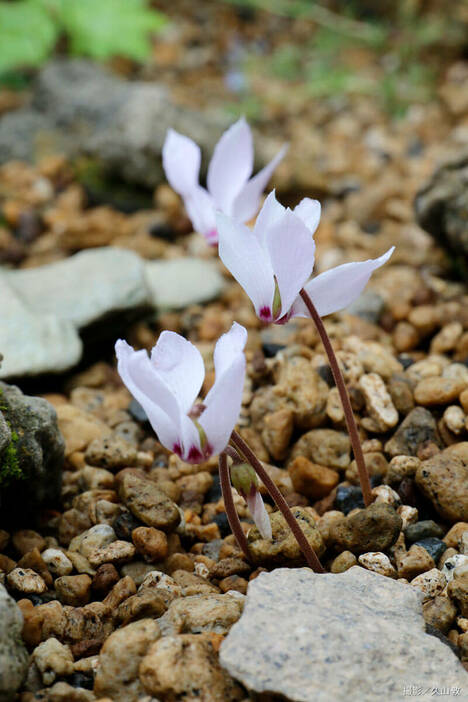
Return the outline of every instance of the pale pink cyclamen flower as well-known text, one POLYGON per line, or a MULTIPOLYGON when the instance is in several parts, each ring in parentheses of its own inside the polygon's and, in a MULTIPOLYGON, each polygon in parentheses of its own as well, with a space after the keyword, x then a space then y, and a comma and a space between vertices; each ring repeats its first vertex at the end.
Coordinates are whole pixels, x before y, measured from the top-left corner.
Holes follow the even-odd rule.
POLYGON ((203 360, 199 350, 190 342, 174 332, 163 331, 149 357, 145 350, 136 351, 123 340, 118 340, 115 346, 118 362, 118 371, 126 387, 143 408, 161 443, 188 463, 200 463, 212 455, 221 453, 226 447, 239 415, 245 375, 245 359, 243 351, 247 337, 246 328, 234 322, 230 330, 220 337, 214 350, 215 382, 202 403, 196 403, 205 375, 203 360))
POLYGON ((222 135, 215 148, 207 173, 207 190, 199 185, 199 175, 201 160, 201 152, 199 147, 194 141, 169 128, 162 150, 163 165, 167 179, 173 189, 182 196, 188 214, 196 231, 203 234, 209 244, 215 245, 218 241, 218 234, 216 226, 216 211, 220 211, 241 223, 247 222, 255 216, 260 206, 262 194, 274 170, 284 156, 287 147, 283 147, 273 160, 253 177, 254 155, 252 133, 245 119, 241 118, 222 135))
POLYGON ((315 246, 313 235, 319 223, 321 209, 318 201, 305 197, 293 211, 277 202, 274 191, 268 195, 252 230, 222 213, 217 213, 217 225, 219 233, 219 255, 224 264, 241 285, 254 304, 258 318, 265 322, 284 323, 293 317, 311 317, 299 293, 303 287, 308 294, 321 317, 347 307, 360 295, 373 272, 387 261, 393 253, 394 247, 378 258, 344 264, 331 269, 308 281, 313 271, 315 246))

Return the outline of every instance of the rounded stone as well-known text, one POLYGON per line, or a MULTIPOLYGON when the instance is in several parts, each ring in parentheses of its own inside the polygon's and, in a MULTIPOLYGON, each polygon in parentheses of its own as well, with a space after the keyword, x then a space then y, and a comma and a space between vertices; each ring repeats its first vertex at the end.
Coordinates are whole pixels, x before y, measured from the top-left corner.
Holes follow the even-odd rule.
POLYGON ((430 501, 440 516, 452 523, 462 521, 468 521, 468 462, 465 457, 454 455, 448 450, 437 454, 431 458, 421 463, 417 470, 415 479, 418 486, 430 501))
POLYGON ((390 505, 383 503, 376 503, 331 525, 330 538, 337 546, 357 554, 373 551, 383 551, 395 543, 401 530, 402 522, 401 518, 390 505))

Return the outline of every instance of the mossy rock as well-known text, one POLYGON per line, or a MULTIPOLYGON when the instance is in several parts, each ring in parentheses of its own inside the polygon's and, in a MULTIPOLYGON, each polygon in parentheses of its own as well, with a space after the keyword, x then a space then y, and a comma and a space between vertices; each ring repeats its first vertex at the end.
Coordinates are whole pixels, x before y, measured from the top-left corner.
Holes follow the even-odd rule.
POLYGON ((44 505, 56 502, 60 494, 61 474, 64 457, 64 441, 58 429, 56 413, 52 405, 42 398, 25 396, 18 387, 0 382, 0 521, 4 522, 21 515, 24 521, 25 510, 31 513, 31 521, 34 521, 34 510, 44 505))

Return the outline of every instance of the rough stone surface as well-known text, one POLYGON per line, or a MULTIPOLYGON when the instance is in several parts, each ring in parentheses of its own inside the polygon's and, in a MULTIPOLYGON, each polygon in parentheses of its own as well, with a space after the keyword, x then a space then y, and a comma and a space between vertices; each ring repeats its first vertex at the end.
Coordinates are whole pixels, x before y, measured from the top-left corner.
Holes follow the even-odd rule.
POLYGON ((149 298, 153 307, 160 309, 180 309, 197 302, 204 302, 217 297, 221 292, 224 286, 223 279, 216 265, 212 262, 188 258, 181 258, 167 261, 152 261, 145 264, 145 277, 149 293, 149 298))
POLYGON ((50 403, 42 398, 26 396, 15 386, 0 382, 0 410, 8 424, 13 435, 18 438, 11 443, 17 461, 20 474, 18 479, 5 472, 7 447, 0 457, 0 465, 4 465, 0 474, 0 489, 1 517, 6 518, 7 513, 14 516, 19 506, 21 514, 28 508, 57 500, 60 493, 61 472, 64 456, 64 441, 58 428, 56 412, 50 403))
POLYGON ((429 441, 441 446, 435 419, 429 411, 421 407, 417 407, 409 413, 397 430, 392 438, 386 443, 385 448, 386 453, 393 457, 402 455, 411 456, 416 456, 419 447, 429 441))
POLYGON ((148 293, 144 280, 144 264, 141 258, 133 252, 115 247, 103 247, 83 251, 63 260, 35 268, 12 271, 4 274, 9 285, 24 299, 33 314, 54 314, 61 319, 69 321, 79 328, 83 328, 94 322, 143 307, 148 304, 148 293))
POLYGON ((357 554, 372 551, 383 551, 395 542, 401 530, 402 524, 401 518, 390 505, 383 503, 374 503, 365 509, 350 515, 332 524, 330 531, 330 540, 341 548, 357 554))
POLYGON ((431 501, 438 513, 444 518, 451 522, 468 521, 468 463, 462 456, 458 456, 446 450, 421 463, 416 473, 416 484, 431 501))
POLYGON ((211 702, 234 702, 234 700, 243 700, 245 696, 240 686, 235 683, 220 665, 215 651, 213 639, 206 635, 194 635, 186 634, 177 636, 167 636, 154 643, 142 661, 140 668, 140 678, 146 692, 150 694, 152 699, 172 701, 179 700, 211 702))
POLYGON ((226 634, 234 622, 238 620, 242 612, 245 597, 236 593, 228 593, 222 594, 214 594, 186 596, 174 600, 167 611, 158 622, 163 635, 182 634, 186 633, 197 634, 208 632, 219 634, 226 634))
POLYGON ((64 371, 72 367, 79 361, 82 351, 82 343, 74 326, 69 320, 59 318, 55 313, 32 312, 27 305, 5 279, 4 275, 0 273, 0 299, 8 300, 8 304, 2 306, 2 316, 0 328, 0 346, 3 358, 0 368, 0 378, 9 378, 39 375, 43 373, 54 373, 64 371))
POLYGON ((139 666, 149 647, 160 635, 159 625, 151 619, 146 618, 128 625, 115 631, 105 642, 100 654, 94 689, 95 694, 99 697, 109 697, 115 702, 137 702, 145 693, 138 677, 139 666), (127 654, 131 651, 131 655, 127 654))
POLYGON ((188 134, 206 151, 210 151, 229 121, 216 115, 211 116, 175 106, 164 88, 154 83, 124 80, 90 62, 83 60, 59 60, 49 63, 38 75, 31 105, 6 114, 0 122, 0 163, 14 159, 33 160, 38 152, 38 142, 47 142, 47 153, 59 153, 71 156, 88 155, 109 171, 125 180, 152 187, 164 180, 161 162, 161 148, 168 128, 172 127, 181 133, 188 134))
POLYGON ((0 702, 12 702, 15 698, 15 694, 22 682, 27 670, 29 658, 28 653, 21 639, 21 632, 23 624, 23 618, 20 610, 13 599, 9 596, 5 588, 0 583, 0 702))
POLYGON ((347 702, 354 700, 373 702, 377 699, 395 702, 405 699, 405 689, 412 685, 428 689, 445 685, 458 687, 465 692, 468 688, 468 675, 450 649, 435 637, 426 634, 419 593, 415 589, 354 566, 344 573, 317 575, 306 569, 279 569, 271 573, 261 573, 249 586, 245 609, 242 617, 232 628, 219 650, 221 663, 233 677, 255 692, 279 694, 296 702, 347 702))
POLYGON ((458 256, 468 255, 468 234, 466 226, 466 215, 468 204, 467 194, 468 174, 468 154, 466 153, 436 170, 431 180, 418 194, 415 201, 415 207, 416 215, 421 226, 436 238, 440 244, 458 256))
POLYGON ((180 514, 174 502, 161 490, 153 482, 139 478, 138 476, 128 473, 123 478, 120 486, 119 493, 121 498, 134 516, 146 525, 167 531, 171 531, 179 524, 180 518, 180 514))
MULTIPOLYGON (((252 560, 256 565, 281 565, 302 563, 304 559, 297 542, 283 516, 280 512, 274 512, 270 517, 272 532, 272 539, 263 539, 256 527, 252 528, 247 536, 252 560)), ((296 507, 291 510, 302 529, 308 541, 319 557, 325 551, 325 544, 312 516, 304 508, 296 507)))

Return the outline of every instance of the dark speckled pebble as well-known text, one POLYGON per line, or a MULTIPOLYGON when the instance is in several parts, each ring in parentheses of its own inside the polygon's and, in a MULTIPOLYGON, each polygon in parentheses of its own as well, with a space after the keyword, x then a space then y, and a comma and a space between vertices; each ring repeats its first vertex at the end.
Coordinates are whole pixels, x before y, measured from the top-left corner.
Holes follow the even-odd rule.
POLYGON ((433 520, 422 520, 410 525, 405 530, 405 536, 407 540, 412 543, 431 537, 435 537, 440 538, 444 536, 444 529, 433 520))
POLYGON ((410 357, 403 355, 401 355, 397 357, 397 359, 401 364, 405 370, 415 363, 415 361, 410 357))
POLYGON ((128 411, 132 418, 137 421, 141 423, 148 422, 148 418, 146 413, 142 406, 133 398, 128 407, 128 411))
POLYGON ((114 519, 112 526, 114 530, 118 539, 130 541, 132 540, 132 531, 137 527, 141 526, 141 523, 135 519, 133 515, 129 512, 125 512, 114 519))
POLYGON ((90 675, 80 672, 74 672, 68 680, 69 684, 73 687, 78 688, 82 688, 92 690, 94 686, 94 680, 92 674, 90 675))
POLYGON ((230 528, 226 513, 223 512, 216 514, 212 521, 217 524, 220 532, 221 538, 224 538, 230 534, 230 528))
POLYGON ((205 503, 213 503, 218 501, 222 496, 219 474, 217 472, 213 477, 213 482, 209 490, 205 496, 205 503))
POLYGON ((329 365, 322 365, 318 367, 317 371, 320 377, 327 383, 329 387, 334 387, 335 383, 331 369, 329 365))
POLYGON ((337 510, 341 511, 346 515, 352 510, 356 508, 364 508, 364 504, 362 494, 360 487, 350 485, 352 486, 338 486, 336 493, 334 508, 337 510))
POLYGON ((427 538, 421 539, 415 542, 415 545, 419 545, 424 547, 433 559, 436 564, 440 558, 447 548, 447 545, 440 539, 433 537, 429 537, 427 538))
POLYGON ((286 348, 285 344, 280 344, 267 342, 262 344, 262 349, 264 354, 266 358, 271 358, 275 357, 278 352, 286 348))

